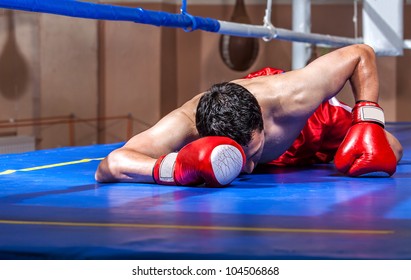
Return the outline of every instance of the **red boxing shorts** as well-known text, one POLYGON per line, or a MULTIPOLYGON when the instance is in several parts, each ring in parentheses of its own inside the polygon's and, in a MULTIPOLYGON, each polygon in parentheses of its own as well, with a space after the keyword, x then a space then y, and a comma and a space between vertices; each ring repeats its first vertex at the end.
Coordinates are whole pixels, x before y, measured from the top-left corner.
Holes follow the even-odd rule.
POLYGON ((286 72, 283 70, 270 67, 266 67, 251 73, 244 77, 244 79, 250 79, 255 77, 273 75, 280 74, 286 72))
POLYGON ((340 102, 335 97, 321 104, 309 119, 297 138, 288 150, 277 159, 268 164, 280 166, 298 166, 319 163, 328 163, 332 161, 337 150, 349 129, 352 126, 351 111, 350 107, 340 102))
MULTIPOLYGON (((350 107, 340 102, 335 97, 321 104, 309 119, 297 138, 287 151, 283 153, 280 157, 267 164, 281 166, 298 166, 319 163, 328 163, 333 160, 335 154, 338 148, 345 136, 349 128, 352 126, 351 111, 350 107)), ((272 75, 282 73, 285 71, 268 67, 245 76, 245 78, 250 78, 267 75, 272 75)))

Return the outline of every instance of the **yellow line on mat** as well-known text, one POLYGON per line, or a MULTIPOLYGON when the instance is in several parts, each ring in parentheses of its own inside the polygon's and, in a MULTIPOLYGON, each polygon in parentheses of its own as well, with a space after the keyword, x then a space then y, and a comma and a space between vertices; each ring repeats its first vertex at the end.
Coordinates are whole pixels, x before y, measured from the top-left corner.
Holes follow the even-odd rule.
POLYGON ((168 229, 191 230, 204 230, 227 231, 265 232, 288 233, 314 233, 337 234, 366 234, 375 235, 392 234, 395 232, 391 230, 366 230, 344 229, 326 229, 282 228, 270 228, 248 227, 239 227, 217 226, 204 226, 182 225, 173 225, 151 224, 140 224, 118 223, 98 223, 76 222, 63 222, 41 221, 29 221, 7 220, 0 220, 0 224, 25 225, 63 226, 74 227, 112 227, 135 228, 158 229, 168 229))
POLYGON ((86 163, 92 161, 102 160, 104 158, 87 158, 85 159, 80 160, 65 162, 52 164, 27 168, 20 169, 14 170, 13 169, 2 171, 4 172, 0 172, 0 175, 6 175, 14 173, 20 171, 24 172, 33 171, 58 167, 62 166, 71 165, 82 163, 86 163))

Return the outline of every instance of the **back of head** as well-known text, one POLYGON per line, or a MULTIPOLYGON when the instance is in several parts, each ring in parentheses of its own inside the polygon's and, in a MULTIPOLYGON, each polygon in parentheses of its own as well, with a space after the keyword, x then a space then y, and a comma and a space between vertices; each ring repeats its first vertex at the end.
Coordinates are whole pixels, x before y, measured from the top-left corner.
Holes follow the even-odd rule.
POLYGON ((238 84, 226 82, 213 85, 201 98, 198 105, 196 115, 196 127, 201 137, 208 136, 224 136, 229 137, 241 145, 246 147, 251 140, 254 131, 263 131, 263 121, 260 107, 255 97, 246 89, 238 84))

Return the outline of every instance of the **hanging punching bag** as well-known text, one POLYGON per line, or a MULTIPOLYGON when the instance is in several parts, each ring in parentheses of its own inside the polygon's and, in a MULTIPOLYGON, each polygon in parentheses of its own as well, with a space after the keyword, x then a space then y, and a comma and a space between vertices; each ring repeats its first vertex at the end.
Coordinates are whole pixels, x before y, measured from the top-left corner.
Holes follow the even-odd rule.
MULTIPOLYGON (((259 47, 259 43, 257 38, 240 37, 227 35, 222 35, 220 39, 220 54, 222 59, 227 66, 232 69, 238 71, 244 71, 249 69, 254 62, 258 54, 259 47)), ((247 14, 245 7, 244 0, 236 0, 236 2, 231 20, 233 22, 248 24, 252 23, 251 22, 247 14)))
POLYGON ((20 49, 16 36, 16 30, 14 22, 14 12, 11 10, 6 10, 7 22, 7 34, 6 41, 1 51, 0 58, 0 94, 6 98, 12 100, 18 99, 25 93, 29 80, 29 69, 26 61, 20 49))

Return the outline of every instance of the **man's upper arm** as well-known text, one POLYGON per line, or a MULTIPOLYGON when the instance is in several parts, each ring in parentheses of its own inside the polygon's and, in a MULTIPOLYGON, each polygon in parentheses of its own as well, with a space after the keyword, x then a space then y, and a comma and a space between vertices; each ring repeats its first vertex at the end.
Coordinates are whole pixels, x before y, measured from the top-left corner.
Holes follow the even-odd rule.
POLYGON ((354 45, 338 49, 323 56, 318 58, 301 70, 308 94, 316 92, 322 97, 323 101, 330 99, 338 93, 343 87, 348 80, 351 84, 355 100, 365 100, 377 102, 379 86, 375 54, 372 48, 363 44, 361 45, 354 45))
POLYGON ((354 45, 336 50, 318 58, 301 70, 297 70, 293 76, 293 81, 300 84, 299 97, 302 105, 314 110, 324 101, 329 99, 336 95, 343 87, 347 81, 350 81, 355 99, 363 99, 373 101, 378 98, 378 79, 375 61, 375 55, 372 49, 365 45, 354 45))
POLYGON ((127 142, 124 147, 153 158, 157 158, 162 155, 178 150, 186 144, 192 141, 196 138, 197 132, 193 120, 186 115, 181 109, 177 109, 162 119, 152 127, 145 131, 136 135, 127 142))

